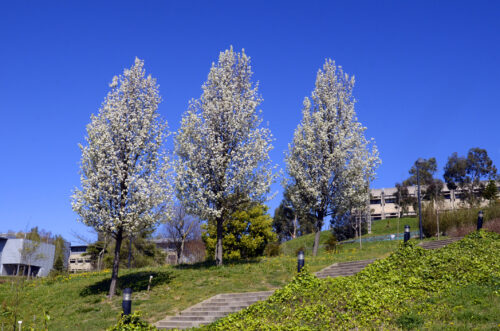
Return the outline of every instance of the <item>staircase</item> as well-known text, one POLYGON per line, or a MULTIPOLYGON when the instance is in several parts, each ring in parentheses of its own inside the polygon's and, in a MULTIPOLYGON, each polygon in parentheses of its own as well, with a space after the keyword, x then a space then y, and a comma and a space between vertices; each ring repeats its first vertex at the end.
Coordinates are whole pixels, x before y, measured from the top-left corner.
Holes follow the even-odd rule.
POLYGON ((350 276, 355 274, 360 271, 364 268, 369 264, 375 261, 375 258, 370 260, 366 260, 346 262, 336 263, 329 266, 316 273, 317 278, 321 278, 332 277, 332 278, 340 276, 350 276))
POLYGON ((182 329, 190 328, 211 323, 220 318, 243 309, 258 301, 267 299, 274 291, 266 291, 264 292, 230 293, 216 295, 181 312, 175 316, 171 316, 157 322, 155 326, 160 329, 171 329, 175 328, 182 329))
POLYGON ((463 239, 463 237, 452 237, 454 238, 450 238, 441 240, 422 242, 419 244, 422 248, 427 249, 436 249, 441 248, 447 245, 457 241, 463 239))

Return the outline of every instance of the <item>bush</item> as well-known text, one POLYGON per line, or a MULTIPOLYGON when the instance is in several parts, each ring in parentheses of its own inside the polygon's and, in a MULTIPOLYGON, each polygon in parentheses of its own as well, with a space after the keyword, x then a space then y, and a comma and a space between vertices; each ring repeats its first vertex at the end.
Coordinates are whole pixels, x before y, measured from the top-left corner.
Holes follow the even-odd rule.
POLYGON ((326 243, 325 244, 325 249, 327 252, 331 252, 332 251, 337 252, 339 248, 339 243, 335 234, 333 233, 331 233, 326 243))
POLYGON ((264 251, 265 256, 270 257, 279 256, 281 253, 281 247, 279 243, 277 242, 271 242, 273 243, 268 243, 265 248, 264 251))
POLYGON ((157 328, 140 319, 141 313, 137 311, 129 315, 120 316, 117 324, 107 329, 107 331, 142 331, 157 330, 157 328))
MULTIPOLYGON (((451 211, 439 212, 439 229, 440 233, 448 234, 450 230, 453 232, 453 230, 466 227, 476 227, 479 210, 483 210, 485 223, 491 220, 500 218, 500 204, 496 203, 482 208, 464 208, 451 211)), ((437 235, 437 226, 436 211, 432 202, 430 202, 424 206, 422 213, 423 230, 426 237, 431 237, 437 235)))

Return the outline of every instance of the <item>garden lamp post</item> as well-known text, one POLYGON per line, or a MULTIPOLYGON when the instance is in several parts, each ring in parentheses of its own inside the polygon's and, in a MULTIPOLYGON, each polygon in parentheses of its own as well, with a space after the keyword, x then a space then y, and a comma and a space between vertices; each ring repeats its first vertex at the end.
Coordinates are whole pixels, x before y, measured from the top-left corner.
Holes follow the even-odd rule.
POLYGON ((122 300, 123 315, 130 315, 131 311, 132 298, 131 300, 132 291, 131 288, 125 288, 123 292, 123 302, 122 300))
POLYGON ((404 230, 404 240, 405 244, 409 239, 410 241, 410 227, 409 225, 405 225, 404 230))
POLYGON ((303 268, 305 263, 304 257, 304 253, 301 249, 301 251, 299 251, 298 256, 298 273, 300 273, 302 269, 303 268))
POLYGON ((483 212, 481 209, 478 214, 477 226, 477 230, 480 230, 482 228, 483 222, 483 212))
POLYGON ((419 169, 420 165, 423 161, 423 159, 421 158, 419 158, 416 163, 417 177, 417 191, 418 199, 419 219, 419 236, 420 240, 423 240, 423 228, 422 221, 421 202, 421 193, 420 186, 419 169))

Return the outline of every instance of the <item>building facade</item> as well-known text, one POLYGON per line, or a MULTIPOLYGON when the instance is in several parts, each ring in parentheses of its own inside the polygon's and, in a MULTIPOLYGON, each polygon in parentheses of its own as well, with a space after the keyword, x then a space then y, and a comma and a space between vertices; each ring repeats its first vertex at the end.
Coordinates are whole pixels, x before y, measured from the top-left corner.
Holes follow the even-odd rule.
POLYGON ((70 249, 68 268, 68 271, 72 273, 93 271, 93 267, 91 261, 91 257, 83 254, 87 252, 87 245, 79 245, 77 246, 71 246, 70 249))
MULTIPOLYGON (((372 220, 377 220, 389 218, 397 218, 400 212, 400 207, 397 203, 397 190, 394 186, 393 188, 371 189, 370 192, 370 212, 372 220)), ((445 183, 441 192, 442 198, 440 202, 440 208, 444 210, 452 210, 460 208, 464 206, 463 196, 460 189, 454 190, 449 189, 445 183)), ((418 194, 418 190, 416 185, 414 186, 408 186, 408 193, 417 200, 418 194)), ((408 206, 408 213, 402 216, 413 216, 417 214, 412 206, 408 206)), ((500 192, 500 183, 497 183, 498 188, 500 192)), ((479 190, 477 190, 476 194, 479 194, 479 190)), ((423 185, 421 189, 425 188, 423 185)), ((485 200, 484 203, 488 203, 485 200)))
POLYGON ((55 246, 51 244, 40 242, 34 242, 28 239, 24 239, 5 237, 0 237, 0 275, 6 276, 13 275, 23 275, 37 277, 43 277, 48 275, 53 266, 55 250, 55 246))

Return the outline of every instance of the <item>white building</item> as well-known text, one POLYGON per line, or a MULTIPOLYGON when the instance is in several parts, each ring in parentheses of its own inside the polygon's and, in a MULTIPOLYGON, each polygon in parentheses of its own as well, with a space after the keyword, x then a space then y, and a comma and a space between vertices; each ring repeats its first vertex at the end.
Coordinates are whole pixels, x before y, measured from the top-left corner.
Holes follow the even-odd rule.
POLYGON ((91 261, 91 257, 83 254, 87 252, 87 245, 80 245, 78 246, 71 246, 70 249, 69 262, 68 267, 68 271, 72 273, 81 272, 85 272, 92 271, 93 267, 91 261))
MULTIPOLYGON (((391 188, 373 189, 369 190, 371 194, 370 199, 370 211, 372 220, 377 220, 397 217, 401 207, 396 203, 397 199, 397 189, 393 187, 391 188)), ((441 193, 444 199, 440 203, 440 208, 444 210, 453 210, 462 207, 464 203, 462 199, 462 193, 460 189, 454 190, 450 190, 445 183, 441 193)), ((408 190, 410 195, 417 198, 417 185, 413 186, 408 186, 408 190)), ((416 213, 412 206, 408 206, 408 213, 403 216, 414 216, 416 213)), ((500 183, 497 183, 499 191, 500 191, 500 183)), ((421 190, 426 187, 421 186, 421 190)))

